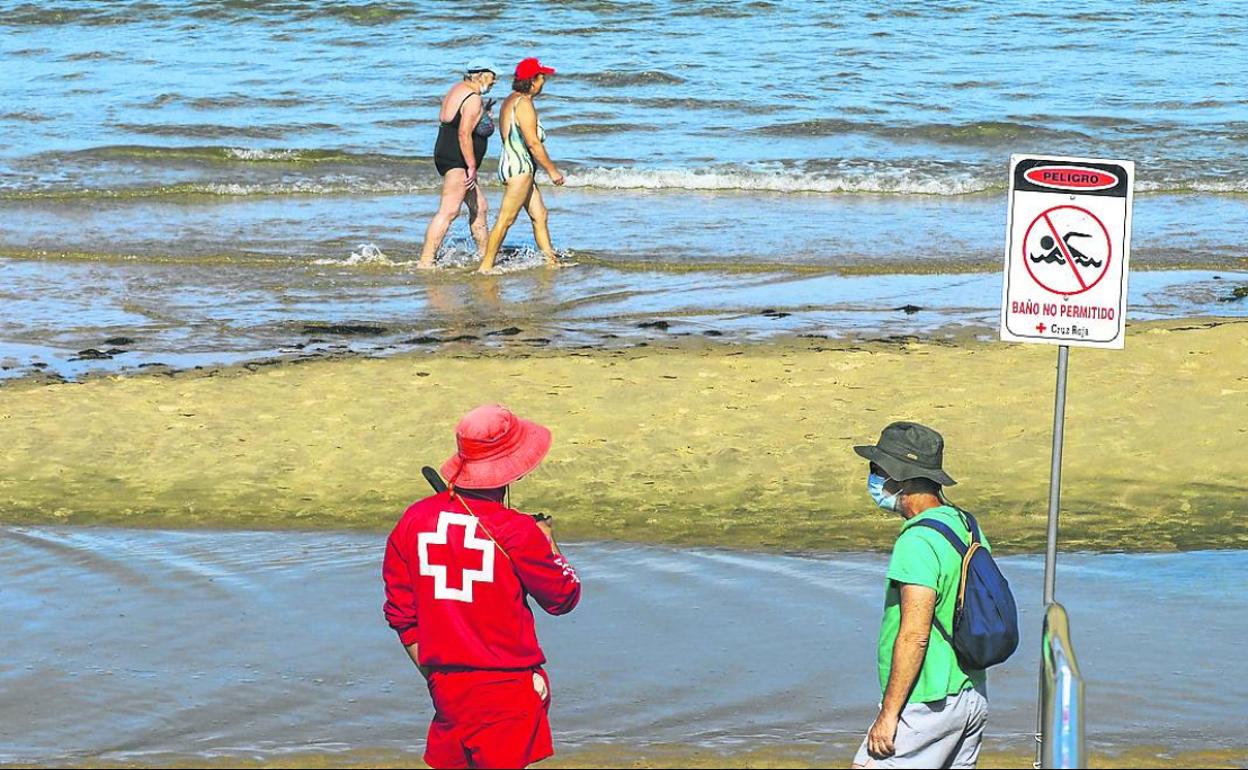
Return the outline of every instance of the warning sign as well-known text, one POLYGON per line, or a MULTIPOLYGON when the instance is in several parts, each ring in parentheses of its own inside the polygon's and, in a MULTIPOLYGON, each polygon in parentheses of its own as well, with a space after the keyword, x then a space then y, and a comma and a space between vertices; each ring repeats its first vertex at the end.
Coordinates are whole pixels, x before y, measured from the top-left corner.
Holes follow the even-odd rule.
POLYGON ((1124 338, 1134 166, 1132 162, 1016 155, 1011 158, 1009 201, 1001 330, 1002 340, 1095 347, 1123 348, 1124 338))

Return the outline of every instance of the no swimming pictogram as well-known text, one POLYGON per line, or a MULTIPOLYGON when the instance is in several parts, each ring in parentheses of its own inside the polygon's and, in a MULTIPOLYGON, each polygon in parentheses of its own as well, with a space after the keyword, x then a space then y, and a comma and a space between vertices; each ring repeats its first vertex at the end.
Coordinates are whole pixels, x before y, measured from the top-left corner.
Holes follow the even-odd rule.
POLYGON ((1112 242, 1105 224, 1091 211, 1076 205, 1058 205, 1044 210, 1031 221, 1021 242, 1021 261, 1033 281, 1046 291, 1065 296, 1082 294, 1097 285, 1108 273, 1113 256, 1112 242))

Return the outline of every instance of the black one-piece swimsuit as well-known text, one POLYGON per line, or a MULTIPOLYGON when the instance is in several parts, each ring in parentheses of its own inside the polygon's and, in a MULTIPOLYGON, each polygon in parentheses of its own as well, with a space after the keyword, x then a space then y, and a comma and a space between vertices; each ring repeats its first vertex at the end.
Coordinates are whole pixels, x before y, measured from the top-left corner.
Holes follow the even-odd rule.
MULTIPOLYGON (((458 134, 464 103, 475 94, 470 93, 460 104, 456 111, 455 117, 450 121, 440 123, 434 151, 435 166, 439 174, 443 176, 450 170, 457 168, 466 170, 468 166, 460 148, 458 134)), ((486 154, 489 136, 481 136, 475 130, 472 135, 475 164, 478 169, 486 154)))

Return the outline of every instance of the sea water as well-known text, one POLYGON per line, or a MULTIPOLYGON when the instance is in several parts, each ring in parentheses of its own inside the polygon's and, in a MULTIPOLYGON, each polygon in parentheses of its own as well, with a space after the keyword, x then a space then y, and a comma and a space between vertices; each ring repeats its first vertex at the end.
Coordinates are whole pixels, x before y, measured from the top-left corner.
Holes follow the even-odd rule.
MULTIPOLYGON (((247 323, 249 308, 282 306, 290 324, 344 318, 425 331, 447 330, 428 288, 483 283, 469 275, 474 249, 462 218, 452 229, 441 276, 421 276, 412 269, 441 184, 431 163, 439 101, 472 57, 493 59, 503 75, 491 96, 505 97, 515 61, 534 54, 557 69, 538 102, 552 157, 567 174, 567 188, 544 185, 556 247, 579 263, 577 318, 593 315, 598 297, 656 297, 693 315, 716 315, 714 306, 680 302, 685 288, 754 286, 742 310, 776 309, 770 287, 796 270, 879 273, 996 273, 1004 238, 1006 168, 1011 153, 1071 154, 1130 159, 1137 164, 1133 268, 1197 270, 1169 300, 1175 315, 1245 314, 1231 287, 1211 283, 1247 266, 1242 240, 1248 213, 1248 101, 1239 85, 1248 64, 1248 8, 1223 2, 1083 2, 1049 8, 1012 0, 998 3, 698 2, 431 2, 146 0, 30 3, 0 0, 0 256, 39 262, 35 283, 5 282, 5 305, 28 299, 41 285, 127 309, 132 320, 106 327, 54 306, 37 320, 6 311, 0 340, 11 371, 23 372, 39 355, 65 370, 77 352, 121 332, 150 360, 188 351, 219 360, 271 354, 299 337, 247 323), (194 308, 224 296, 220 327, 197 323, 194 308), (357 287, 360 302, 343 301, 340 286, 357 287), (400 310, 369 297, 403 297, 400 310), (356 259, 371 247, 385 259, 356 259)), ((571 314, 525 303, 530 292, 514 272, 489 289, 507 319, 570 320, 571 314)), ((854 287, 869 312, 847 326, 910 329, 882 297, 896 293, 890 277, 854 287)), ((504 264, 523 273, 541 264, 523 216, 510 233, 504 264)), ((495 136, 482 177, 494 208, 502 195, 492 173, 499 146, 495 136)), ((830 322, 815 332, 841 335, 845 325, 830 322)), ((453 305, 473 290, 442 291, 453 305)), ((956 321, 981 323, 981 306, 956 321)), ((817 291, 804 305, 833 305, 817 291)), ((950 312, 963 305, 914 301, 950 312)), ((601 328, 619 313, 601 309, 601 328)))

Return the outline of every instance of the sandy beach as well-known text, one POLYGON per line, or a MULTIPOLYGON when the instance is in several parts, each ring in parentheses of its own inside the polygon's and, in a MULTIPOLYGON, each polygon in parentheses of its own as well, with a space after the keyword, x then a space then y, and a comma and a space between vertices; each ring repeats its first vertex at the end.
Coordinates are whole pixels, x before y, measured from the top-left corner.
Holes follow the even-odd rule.
MULTIPOLYGON (((806 551, 886 548, 897 524, 868 510, 862 464, 850 447, 873 441, 884 424, 903 417, 921 420, 944 432, 947 466, 961 484, 949 490, 954 501, 980 514, 998 548, 1028 552, 1043 547, 1056 349, 963 339, 955 343, 897 339, 863 343, 795 338, 742 346, 685 338, 624 349, 542 350, 519 344, 499 350, 457 349, 378 360, 354 358, 96 379, 76 384, 6 383, 0 390, 0 444, 7 477, 0 484, 0 517, 5 522, 220 528, 387 529, 408 503, 427 493, 418 468, 439 463, 453 451, 452 427, 461 414, 482 402, 499 401, 552 427, 556 444, 543 468, 514 487, 514 502, 524 509, 552 513, 562 537, 806 551)), ((1248 471, 1248 374, 1231 363, 1248 357, 1248 323, 1241 318, 1134 324, 1125 352, 1073 350, 1067 420, 1062 547, 1086 550, 1162 550, 1246 547, 1248 505, 1235 481, 1248 471)))
MULTIPOLYGON (((585 592, 573 615, 534 618, 549 679, 555 756, 540 767, 846 767, 880 706, 878 643, 885 576, 901 519, 874 504, 855 445, 875 443, 886 424, 912 419, 944 434, 949 501, 977 514, 1018 604, 1020 647, 992 671, 982 767, 1032 766, 1045 603, 1066 608, 1085 691, 1078 705, 1091 767, 1248 767, 1248 685, 1239 653, 1248 631, 1248 249, 1248 111, 1239 64, 1248 58, 1248 4, 1223 3, 962 3, 644 2, 462 4, 405 0, 80 0, 57 3, 0 0, 5 92, 0 131, 0 767, 419 767, 434 703, 382 613, 387 536, 407 507, 430 494, 421 466, 439 467, 455 450, 455 423, 480 404, 499 403, 553 430, 546 462, 511 486, 508 506, 546 515, 585 592), (1002 317, 1019 299, 1126 325, 1125 350, 1071 349, 1056 595, 1045 555, 1058 347, 999 342, 1002 317), (487 224, 506 223, 527 150, 549 219, 549 246, 538 209, 496 234, 499 274, 480 275, 479 233, 462 214, 440 235, 470 168, 488 206, 487 224), (542 155, 527 124, 516 139, 513 90, 537 112, 542 155), (454 125, 473 131, 473 155, 471 159, 450 140, 454 125), (551 252, 574 270, 546 269, 551 252)), ((412 532, 421 591, 422 663, 482 641, 490 655, 469 665, 525 669, 537 658, 497 661, 493 622, 527 618, 505 574, 439 511, 438 532, 412 532), (509 616, 440 603, 504 597, 509 616)), ((1064 334, 1049 316, 1024 329, 1064 334)))

